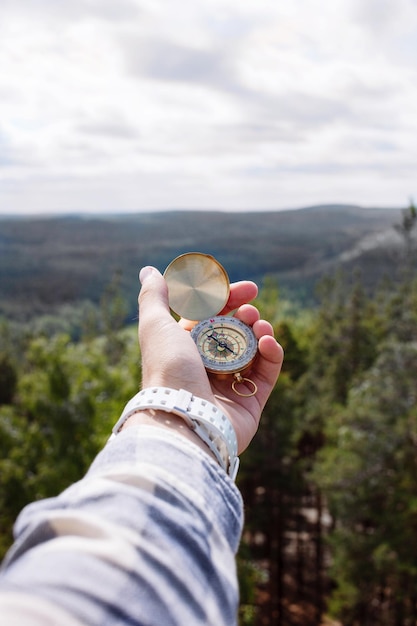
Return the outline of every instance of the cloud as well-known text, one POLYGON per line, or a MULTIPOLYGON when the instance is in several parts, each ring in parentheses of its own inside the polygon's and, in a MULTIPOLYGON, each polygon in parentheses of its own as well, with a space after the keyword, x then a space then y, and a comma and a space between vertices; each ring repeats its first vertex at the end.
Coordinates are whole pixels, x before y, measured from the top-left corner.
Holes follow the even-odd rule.
POLYGON ((201 83, 213 87, 219 87, 223 89, 230 89, 233 79, 232 73, 227 69, 227 62, 219 51, 194 49, 190 47, 177 45, 171 42, 153 40, 149 42, 142 42, 138 50, 131 51, 130 65, 134 71, 142 75, 155 80, 201 83))
POLYGON ((73 0, 4 0, 0 5, 0 152, 0 210, 43 210, 96 207, 132 210, 176 207, 203 208, 276 208, 330 201, 399 205, 415 192, 417 77, 417 8, 414 0, 399 0, 395 5, 387 0, 336 0, 325 5, 317 0, 272 3, 268 0, 212 0, 211 4, 197 0, 186 6, 179 0, 73 0))
POLYGON ((114 22, 136 19, 141 12, 140 5, 134 0, 119 0, 115 2, 112 0, 71 0, 71 3, 64 0, 2 0, 0 11, 4 19, 16 17, 19 19, 38 20, 46 21, 55 20, 62 23, 68 20, 73 21, 80 21, 87 18, 92 18, 114 22))
POLYGON ((135 127, 118 119, 112 119, 108 119, 80 122, 75 128, 76 131, 82 135, 87 135, 106 137, 113 139, 118 139, 132 141, 136 140, 139 137, 135 127))

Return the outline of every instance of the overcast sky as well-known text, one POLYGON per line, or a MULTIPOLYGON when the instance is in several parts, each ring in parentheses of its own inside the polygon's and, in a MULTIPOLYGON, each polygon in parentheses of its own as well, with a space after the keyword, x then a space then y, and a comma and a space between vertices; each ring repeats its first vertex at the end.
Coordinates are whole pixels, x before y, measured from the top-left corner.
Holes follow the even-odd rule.
POLYGON ((406 207, 411 196, 417 199, 417 0, 183 0, 0 0, 0 213, 136 211, 163 210, 170 208, 244 210, 293 208, 322 203, 355 203, 363 206, 406 207))

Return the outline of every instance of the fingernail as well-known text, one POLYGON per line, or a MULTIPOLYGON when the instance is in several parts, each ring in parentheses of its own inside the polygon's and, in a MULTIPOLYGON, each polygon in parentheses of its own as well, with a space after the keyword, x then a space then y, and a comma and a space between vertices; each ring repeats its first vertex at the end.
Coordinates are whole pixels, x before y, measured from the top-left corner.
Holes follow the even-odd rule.
POLYGON ((154 270, 155 269, 151 266, 144 266, 140 271, 139 275, 139 279, 142 285, 147 278, 151 276, 154 270))

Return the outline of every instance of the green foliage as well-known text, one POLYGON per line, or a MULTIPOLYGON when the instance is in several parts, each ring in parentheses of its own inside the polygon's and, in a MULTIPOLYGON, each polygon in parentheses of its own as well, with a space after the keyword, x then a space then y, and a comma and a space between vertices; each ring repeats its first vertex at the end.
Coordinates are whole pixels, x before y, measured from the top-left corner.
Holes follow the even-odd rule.
POLYGON ((415 244, 413 239, 413 235, 417 224, 417 210, 413 201, 410 201, 409 207, 401 211, 402 219, 400 224, 395 224, 394 227, 404 240, 404 251, 406 259, 406 263, 412 261, 412 255, 415 248, 415 244))
POLYGON ((394 623, 397 603, 402 601, 404 578, 413 587, 417 582, 417 555, 415 539, 417 528, 416 506, 417 476, 416 448, 417 414, 415 403, 415 373, 417 365, 417 349, 398 345, 388 347, 378 360, 375 366, 363 379, 358 388, 352 390, 346 409, 328 427, 326 447, 321 451, 316 468, 316 477, 327 495, 330 509, 338 524, 331 537, 332 552, 334 557, 332 573, 338 585, 329 606, 345 619, 351 614, 353 623, 364 611, 367 605, 368 619, 373 619, 372 623, 383 623, 381 609, 386 612, 388 623, 394 623))
POLYGON ((3 553, 10 541, 11 526, 19 510, 30 501, 55 495, 70 484, 81 478, 108 437, 112 427, 127 399, 137 392, 140 377, 136 329, 128 329, 119 332, 118 339, 125 349, 117 362, 109 362, 107 339, 99 336, 93 341, 73 343, 67 335, 36 338, 30 341, 22 359, 13 406, 0 407, 0 549, 3 553))
POLYGON ((242 543, 240 547, 237 559, 238 578, 240 583, 240 593, 239 622, 240 626, 255 626, 257 615, 256 600, 256 590, 258 585, 262 583, 262 573, 260 569, 252 559, 247 544, 242 543))
POLYGON ((4 352, 0 352, 0 405, 11 404, 15 393, 17 382, 17 371, 9 355, 4 352))
POLYGON ((334 275, 322 283, 320 290, 321 308, 306 317, 304 313, 288 315, 289 309, 271 278, 267 280, 257 302, 263 314, 274 322, 276 334, 285 348, 286 357, 281 377, 266 407, 257 437, 243 457, 239 482, 246 504, 245 546, 255 563, 265 563, 266 580, 255 581, 246 573, 247 580, 257 588, 254 623, 289 624, 297 622, 287 605, 309 607, 303 624, 318 624, 326 602, 329 612, 348 626, 367 624, 404 626, 416 620, 417 557, 415 537, 417 532, 417 397, 415 389, 417 366, 417 282, 412 271, 401 273, 396 280, 385 281, 371 293, 364 289, 360 276, 334 275), (303 512, 306 501, 315 503, 319 520, 324 502, 328 519, 325 526, 309 526, 303 512), (310 561, 303 562, 303 535, 309 537, 310 561))
MULTIPOLYGON (((417 583, 417 553, 415 540, 417 529, 416 501, 417 485, 417 401, 415 381, 417 368, 416 317, 409 304, 415 302, 416 286, 408 282, 400 284, 388 294, 379 294, 378 301, 386 303, 376 311, 372 306, 364 310, 363 328, 367 328, 368 339, 360 344, 369 349, 364 361, 361 357, 358 368, 345 368, 345 394, 334 394, 335 403, 329 405, 327 419, 323 421, 325 444, 318 454, 313 476, 325 493, 334 522, 334 529, 329 538, 332 556, 331 574, 337 586, 328 604, 333 613, 343 618, 346 625, 361 623, 384 624, 405 624, 415 616, 415 598, 413 590, 417 583)), ((330 387, 336 391, 340 388, 333 377, 330 387)), ((347 358, 341 343, 342 354, 347 358)))
MULTIPOLYGON (((246 520, 238 564, 241 593, 240 623, 244 626, 264 624, 318 626, 325 607, 345 625, 406 626, 417 621, 417 399, 415 382, 417 369, 417 285, 414 249, 415 210, 403 213, 403 254, 396 257, 401 267, 386 280, 368 290, 361 274, 338 273, 327 277, 318 288, 319 307, 307 310, 287 298, 273 271, 265 279, 256 303, 263 317, 270 320, 286 354, 282 374, 264 410, 257 437, 242 456, 238 482, 245 501, 246 520)), ((97 451, 101 448, 124 404, 139 388, 140 374, 136 329, 123 327, 130 307, 124 296, 124 279, 113 260, 110 283, 99 288, 100 308, 86 302, 79 308, 67 308, 67 315, 39 317, 26 325, 0 321, 0 552, 10 543, 12 523, 21 507, 35 499, 53 495, 83 475, 97 451)), ((217 214, 194 226, 206 236, 208 225, 224 224, 227 243, 227 220, 217 214)), ((148 239, 156 233, 155 224, 140 223, 148 239)), ((172 234, 180 235, 181 227, 172 220, 172 234)), ((215 228, 217 242, 210 241, 221 249, 223 239, 215 228)), ((266 233, 271 224, 266 222, 261 226, 266 233)), ((241 256, 233 260, 236 272, 241 256)), ((263 254, 258 250, 257 262, 261 263, 263 254)))
POLYGON ((274 300, 277 309, 270 319, 275 320, 275 332, 285 350, 286 362, 278 382, 265 407, 258 432, 249 449, 242 455, 238 483, 244 497, 246 522, 245 531, 240 554, 240 584, 243 591, 242 601, 241 624, 276 623, 277 615, 282 614, 284 605, 293 596, 292 585, 286 582, 297 576, 292 567, 285 559, 285 535, 289 528, 297 525, 297 501, 300 505, 305 486, 304 474, 304 461, 300 456, 298 443, 302 432, 302 426, 298 418, 299 400, 295 383, 305 370, 306 354, 300 345, 290 323, 283 320, 278 309, 286 304, 277 301, 277 293, 274 287, 269 293, 262 292, 259 304, 263 315, 268 307, 271 314, 274 300), (258 593, 269 600, 259 605, 258 593), (257 593, 249 593, 251 586, 256 588, 257 593), (252 563, 251 569, 247 567, 248 560, 252 563))

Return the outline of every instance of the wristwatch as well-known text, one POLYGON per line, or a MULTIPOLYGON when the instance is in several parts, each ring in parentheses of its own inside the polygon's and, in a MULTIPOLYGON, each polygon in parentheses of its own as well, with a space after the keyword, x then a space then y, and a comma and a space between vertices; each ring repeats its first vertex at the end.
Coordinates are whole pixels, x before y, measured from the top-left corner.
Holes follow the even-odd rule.
POLYGON ((225 414, 213 404, 194 395, 190 392, 182 389, 178 390, 164 387, 150 387, 142 390, 133 397, 126 405, 119 419, 112 430, 112 438, 118 433, 127 419, 137 411, 149 409, 160 410, 180 416, 185 422, 206 444, 212 452, 223 469, 235 480, 239 466, 239 459, 237 455, 237 439, 233 426, 225 414))

